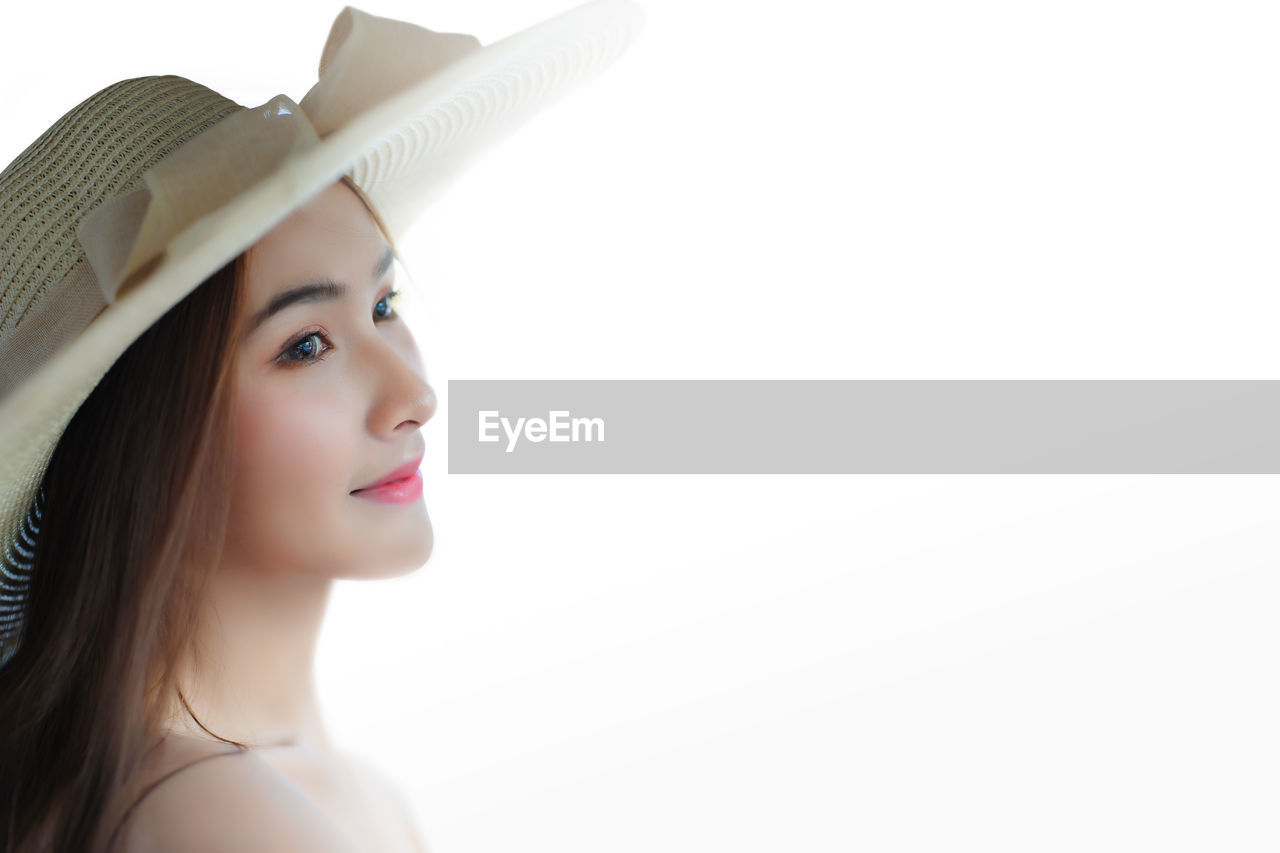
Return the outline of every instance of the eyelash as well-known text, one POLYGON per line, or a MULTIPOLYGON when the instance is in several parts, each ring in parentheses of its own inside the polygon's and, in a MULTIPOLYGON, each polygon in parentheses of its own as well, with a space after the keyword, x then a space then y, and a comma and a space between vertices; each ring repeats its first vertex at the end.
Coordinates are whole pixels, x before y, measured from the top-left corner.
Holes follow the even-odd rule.
MULTIPOLYGON (((306 333, 292 342, 276 357, 276 363, 290 369, 297 367, 313 365, 323 361, 334 347, 329 342, 329 338, 322 331, 317 329, 306 333), (289 358, 290 354, 299 346, 309 340, 316 337, 320 338, 327 346, 317 354, 303 359, 289 358)), ((387 301, 389 313, 375 319, 375 324, 397 319, 400 315, 394 311, 394 301, 401 294, 401 290, 392 290, 378 300, 377 304, 387 301)))

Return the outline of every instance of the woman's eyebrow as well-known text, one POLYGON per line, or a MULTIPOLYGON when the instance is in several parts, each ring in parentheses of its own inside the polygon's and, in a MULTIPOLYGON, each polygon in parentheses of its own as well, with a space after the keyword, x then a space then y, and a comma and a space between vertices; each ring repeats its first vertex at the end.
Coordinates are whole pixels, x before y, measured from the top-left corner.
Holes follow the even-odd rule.
MULTIPOLYGON (((328 301, 343 298, 347 292, 345 286, 331 279, 323 279, 300 285, 279 293, 272 297, 267 306, 259 311, 251 320, 247 333, 252 333, 275 314, 296 303, 328 301)), ((394 260, 394 252, 390 246, 386 246, 375 267, 372 278, 375 282, 383 276, 394 260)))

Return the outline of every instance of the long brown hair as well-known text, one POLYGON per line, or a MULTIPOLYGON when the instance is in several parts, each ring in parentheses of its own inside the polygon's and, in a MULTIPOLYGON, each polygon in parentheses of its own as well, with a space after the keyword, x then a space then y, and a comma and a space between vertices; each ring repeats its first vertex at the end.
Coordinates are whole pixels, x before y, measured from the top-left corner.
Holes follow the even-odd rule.
MULTIPOLYGON (((0 670, 0 841, 3 853, 83 853, 96 843, 111 796, 138 770, 175 696, 197 725, 216 738, 243 748, 243 744, 208 731, 191 710, 177 683, 177 667, 187 653, 195 654, 194 624, 208 578, 220 559, 226 532, 233 472, 234 369, 245 290, 246 254, 241 254, 204 281, 142 334, 113 365, 73 417, 56 446, 43 479, 43 499, 21 646, 0 670)), ((366 195, 345 175, 340 180, 356 194, 395 253, 395 242, 366 195)))
POLYGON ((5 851, 89 851, 110 796, 139 765, 149 736, 158 729, 164 701, 176 688, 174 669, 187 647, 206 578, 217 562, 225 534, 231 475, 234 358, 244 270, 242 254, 211 276, 151 326, 117 360, 75 414, 55 448, 43 479, 43 503, 21 645, 0 673, 0 837, 5 851))

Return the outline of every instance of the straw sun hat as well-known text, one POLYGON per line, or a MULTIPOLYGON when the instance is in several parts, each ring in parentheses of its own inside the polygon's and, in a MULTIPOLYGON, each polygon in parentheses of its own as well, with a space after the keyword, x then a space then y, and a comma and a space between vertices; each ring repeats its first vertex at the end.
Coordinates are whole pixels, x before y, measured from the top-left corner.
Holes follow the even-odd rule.
POLYGON ((175 76, 140 77, 111 84, 63 115, 0 174, 0 665, 7 661, 21 639, 23 606, 42 509, 40 484, 55 446, 75 412, 117 359, 140 334, 214 272, 261 238, 273 225, 345 174, 361 189, 392 239, 406 230, 421 210, 481 149, 512 132, 524 119, 611 64, 639 33, 644 15, 631 0, 596 0, 486 47, 471 35, 442 33, 346 7, 337 15, 321 55, 318 81, 298 103, 282 95, 249 109, 200 84, 175 76))

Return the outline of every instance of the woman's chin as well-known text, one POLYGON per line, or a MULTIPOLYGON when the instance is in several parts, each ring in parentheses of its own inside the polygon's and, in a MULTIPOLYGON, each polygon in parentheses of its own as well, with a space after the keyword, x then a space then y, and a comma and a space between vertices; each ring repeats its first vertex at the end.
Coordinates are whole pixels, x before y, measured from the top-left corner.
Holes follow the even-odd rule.
POLYGON ((429 521, 424 519, 420 526, 416 528, 414 540, 404 544, 397 554, 389 554, 384 556, 369 554, 370 560, 362 569, 358 569, 347 577, 351 579, 380 579, 398 577, 410 574, 423 567, 428 561, 433 551, 434 541, 433 531, 429 521))

